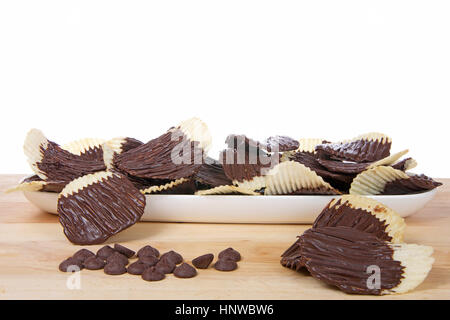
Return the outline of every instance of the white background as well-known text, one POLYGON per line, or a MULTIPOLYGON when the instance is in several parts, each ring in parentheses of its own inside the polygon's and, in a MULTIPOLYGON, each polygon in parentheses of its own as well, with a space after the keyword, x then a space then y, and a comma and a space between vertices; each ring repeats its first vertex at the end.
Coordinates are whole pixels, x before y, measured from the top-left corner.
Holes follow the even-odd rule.
POLYGON ((0 173, 30 172, 22 152, 23 138, 31 127, 41 128, 49 139, 61 143, 83 137, 108 137, 128 135, 145 141, 155 137, 185 118, 197 115, 209 124, 214 140, 214 152, 220 151, 227 133, 243 133, 259 139, 275 134, 286 134, 295 137, 319 137, 334 140, 350 138, 368 131, 381 131, 392 136, 394 152, 407 147, 419 164, 417 171, 436 177, 450 177, 449 119, 447 110, 450 106, 450 1, 211 1, 0 1, 0 74, 1 142, 0 173))

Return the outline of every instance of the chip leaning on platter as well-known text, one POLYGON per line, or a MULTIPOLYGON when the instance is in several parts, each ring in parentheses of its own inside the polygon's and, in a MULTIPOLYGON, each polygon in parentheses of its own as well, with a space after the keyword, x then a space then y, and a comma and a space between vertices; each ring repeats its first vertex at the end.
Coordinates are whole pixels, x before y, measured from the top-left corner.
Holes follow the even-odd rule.
MULTIPOLYGON (((147 201, 146 194, 184 194, 202 196, 226 195, 259 196, 343 195, 338 202, 333 200, 310 229, 283 255, 282 264, 293 269, 307 268, 314 277, 333 285, 348 293, 382 294, 408 291, 423 280, 431 267, 431 250, 401 243, 404 222, 396 213, 380 204, 375 204, 363 195, 399 195, 423 192, 439 187, 440 183, 427 176, 409 172, 417 164, 415 160, 405 156, 409 150, 391 153, 392 138, 380 133, 367 133, 352 139, 334 142, 323 139, 281 136, 272 136, 261 142, 244 135, 230 134, 225 141, 226 148, 215 157, 208 155, 212 141, 207 125, 198 118, 192 118, 184 121, 145 143, 130 137, 118 137, 110 139, 84 138, 62 146, 50 140, 38 129, 28 131, 24 145, 24 153, 34 173, 8 191, 38 191, 59 193, 57 208, 61 225, 68 240, 77 245, 98 244, 136 223, 142 217, 147 201), (348 257, 382 263, 376 259, 381 255, 393 262, 382 266, 393 273, 393 278, 379 290, 362 290, 360 277, 337 281, 339 268, 348 263, 345 259, 332 266, 317 257, 317 249, 331 255, 347 249, 348 257), (424 255, 419 277, 412 254, 424 255), (360 251, 348 249, 349 243, 364 247, 367 254, 360 258, 360 251), (384 214, 373 210, 374 205, 383 209, 384 214), (338 216, 340 222, 333 225, 332 221, 338 216), (362 221, 369 221, 367 225, 357 225, 362 221)), ((358 265, 361 270, 366 265, 358 265)))

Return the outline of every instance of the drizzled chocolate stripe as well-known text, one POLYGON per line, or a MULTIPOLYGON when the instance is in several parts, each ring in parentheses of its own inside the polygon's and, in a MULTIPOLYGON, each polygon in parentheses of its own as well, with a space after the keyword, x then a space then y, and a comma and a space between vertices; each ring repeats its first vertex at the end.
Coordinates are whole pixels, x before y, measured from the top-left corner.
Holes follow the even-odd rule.
POLYGON ((357 162, 371 162, 379 160, 390 155, 391 141, 386 140, 382 142, 378 140, 368 140, 363 138, 358 140, 348 142, 340 143, 321 144, 316 146, 316 150, 321 158, 329 158, 339 160, 345 160, 357 162))
POLYGON ((386 242, 379 239, 375 236, 352 228, 339 226, 340 227, 325 227, 307 230, 300 239, 301 255, 305 262, 305 266, 314 278, 321 280, 330 285, 335 286, 347 293, 380 295, 383 290, 391 290, 400 284, 404 269, 399 261, 393 260, 394 251, 386 242), (371 273, 367 271, 369 266, 377 266, 380 270, 380 278, 381 282, 379 288, 369 288, 367 281, 371 273))
POLYGON ((42 171, 46 176, 46 180, 49 180, 69 182, 76 178, 80 177, 84 175, 100 171, 105 170, 105 166, 103 162, 96 159, 87 160, 83 157, 74 154, 61 148, 59 145, 53 142, 49 141, 46 148, 40 147, 42 158, 36 165, 40 171, 42 171))
POLYGON ((133 185, 127 178, 117 173, 112 173, 102 172, 97 174, 85 176, 73 181, 67 185, 60 195, 57 208, 60 222, 64 229, 64 234, 72 243, 81 245, 98 244, 103 242, 113 235, 129 227, 138 221, 144 213, 144 208, 146 203, 144 195, 137 189, 133 185))
POLYGON ((198 172, 202 164, 203 154, 203 150, 198 145, 198 141, 189 141, 180 130, 174 129, 157 138, 135 148, 121 154, 114 155, 114 166, 129 175, 142 178, 161 179, 173 180, 192 176, 198 172), (189 154, 183 154, 187 150, 189 154))

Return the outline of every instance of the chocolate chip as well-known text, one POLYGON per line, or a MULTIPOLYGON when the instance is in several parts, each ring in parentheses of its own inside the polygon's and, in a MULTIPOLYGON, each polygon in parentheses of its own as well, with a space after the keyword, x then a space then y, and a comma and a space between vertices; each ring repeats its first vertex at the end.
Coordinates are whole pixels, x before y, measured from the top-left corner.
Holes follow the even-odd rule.
POLYGON ((196 276, 197 274, 197 272, 195 268, 190 265, 186 263, 184 263, 179 266, 175 268, 174 273, 175 276, 179 278, 191 278, 196 276))
POLYGON ((213 260, 214 259, 214 255, 212 254, 206 254, 201 256, 200 256, 192 260, 192 264, 198 269, 207 269, 210 264, 213 260))
POLYGON ((183 257, 178 253, 172 250, 170 251, 165 253, 160 257, 161 261, 163 259, 167 259, 171 262, 177 265, 177 264, 181 264, 179 263, 183 262, 183 257))
POLYGON ((127 271, 129 274, 138 275, 142 275, 142 274, 145 270, 149 268, 149 265, 143 263, 139 261, 136 261, 128 266, 127 271))
POLYGON ((100 258, 95 256, 91 256, 84 261, 83 265, 86 269, 91 270, 97 270, 101 269, 105 266, 105 262, 104 260, 100 258))
POLYGON ((236 269, 237 269, 238 266, 236 262, 228 259, 220 259, 215 263, 214 267, 216 270, 223 271, 232 271, 236 269))
POLYGON ((160 254, 158 250, 157 249, 152 247, 148 245, 146 245, 146 246, 142 248, 137 252, 137 256, 139 257, 146 256, 152 256, 159 257, 160 254))
POLYGON ((91 257, 95 257, 95 254, 89 250, 85 249, 80 249, 80 250, 76 252, 73 256, 73 258, 82 262, 86 261, 87 259, 91 257))
POLYGON ((119 244, 115 244, 113 249, 120 253, 124 255, 128 258, 134 257, 135 253, 134 251, 119 244))
POLYGON ((159 281, 164 279, 165 278, 165 274, 160 271, 157 268, 153 267, 149 267, 151 268, 147 268, 142 274, 142 279, 148 281, 159 281))
POLYGON ((128 258, 122 254, 118 252, 114 252, 113 254, 109 256, 106 260, 107 263, 117 262, 123 264, 123 265, 127 265, 129 262, 128 258))
POLYGON ((73 258, 74 257, 69 257, 71 258, 68 258, 62 262, 61 262, 59 266, 59 270, 63 272, 72 272, 81 270, 83 267, 82 263, 78 260, 73 258), (78 268, 79 270, 76 269, 78 268))
POLYGON ((142 263, 147 265, 148 266, 152 266, 156 265, 159 261, 159 259, 157 257, 153 256, 141 256, 138 261, 142 263))
POLYGON ((127 271, 124 264, 118 261, 112 261, 114 262, 107 263, 104 268, 104 270, 105 274, 112 275, 120 275, 126 273, 127 271))
POLYGON ((167 274, 172 273, 176 266, 175 263, 172 262, 166 259, 162 259, 164 260, 160 260, 155 266, 156 269, 161 272, 165 274, 167 274))
POLYGON ((220 260, 221 259, 226 259, 231 260, 236 262, 241 260, 241 256, 239 252, 230 247, 220 252, 218 256, 220 260))
POLYGON ((97 252, 97 257, 98 257, 105 260, 116 251, 108 245, 103 246, 105 247, 100 248, 97 252))

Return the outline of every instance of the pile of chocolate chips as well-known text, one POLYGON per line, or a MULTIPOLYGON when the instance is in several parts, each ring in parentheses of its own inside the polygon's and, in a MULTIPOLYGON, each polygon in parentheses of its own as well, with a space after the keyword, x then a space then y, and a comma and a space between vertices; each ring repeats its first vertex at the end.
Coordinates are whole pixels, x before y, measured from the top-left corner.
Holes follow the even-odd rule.
MULTIPOLYGON (((164 279, 166 274, 172 273, 179 278, 191 278, 197 276, 197 269, 207 269, 214 259, 214 255, 210 253, 200 256, 192 260, 194 267, 187 263, 183 262, 183 257, 178 253, 174 251, 169 251, 161 255, 159 250, 149 245, 144 246, 136 252, 126 247, 116 243, 113 248, 107 245, 99 249, 96 254, 87 249, 81 249, 72 256, 60 263, 59 270, 63 272, 72 272, 84 269, 93 270, 98 270, 103 269, 105 274, 112 275, 119 275, 127 273, 135 275, 140 275, 145 281, 159 281, 164 279), (135 262, 130 263, 129 259, 137 258, 135 262)), ((214 265, 215 269, 221 271, 232 271, 238 268, 237 262, 241 260, 241 256, 239 252, 230 247, 220 252, 218 256, 218 260, 214 265)))

